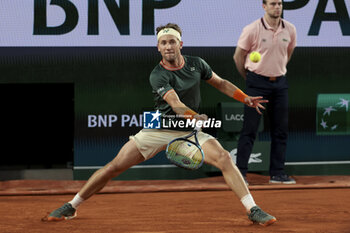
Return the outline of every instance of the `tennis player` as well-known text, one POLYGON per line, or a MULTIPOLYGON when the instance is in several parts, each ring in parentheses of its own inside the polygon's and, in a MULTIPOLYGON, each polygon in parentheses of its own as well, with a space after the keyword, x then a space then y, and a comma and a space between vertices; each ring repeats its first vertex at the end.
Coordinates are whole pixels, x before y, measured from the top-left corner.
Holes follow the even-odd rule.
MULTIPOLYGON (((178 25, 169 23, 156 29, 158 42, 157 47, 163 58, 150 74, 150 83, 153 89, 155 104, 155 108, 163 114, 171 114, 182 115, 192 119, 201 120, 208 120, 207 115, 198 113, 200 101, 200 81, 203 80, 225 94, 256 109, 260 114, 260 109, 265 109, 260 103, 267 102, 260 97, 252 97, 248 96, 230 82, 221 78, 211 70, 210 66, 202 59, 198 57, 186 56, 181 54, 183 43, 181 39, 182 31, 178 25)), ((162 129, 143 129, 130 139, 121 149, 115 158, 105 166, 94 173, 73 199, 49 214, 44 220, 51 221, 57 221, 71 219, 76 216, 78 206, 102 189, 112 178, 116 177, 129 168, 151 158, 164 149, 171 140, 188 135, 189 131, 162 129)), ((224 150, 217 140, 210 135, 200 131, 197 136, 205 155, 205 162, 214 166, 221 170, 226 182, 243 204, 251 221, 267 226, 275 222, 276 218, 266 213, 258 207, 249 191, 241 174, 233 162, 228 151, 224 150)))

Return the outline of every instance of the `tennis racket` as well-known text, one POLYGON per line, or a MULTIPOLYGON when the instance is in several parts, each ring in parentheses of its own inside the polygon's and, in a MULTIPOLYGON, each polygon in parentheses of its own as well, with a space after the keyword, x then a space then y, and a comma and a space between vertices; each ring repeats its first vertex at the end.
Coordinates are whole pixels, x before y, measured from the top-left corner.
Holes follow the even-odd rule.
POLYGON ((204 161, 204 154, 200 145, 198 141, 197 134, 201 127, 196 127, 190 134, 184 137, 177 138, 169 142, 166 149, 166 155, 169 160, 174 164, 179 167, 192 170, 195 170, 201 167, 204 161), (189 140, 190 137, 194 137, 194 141, 189 140))

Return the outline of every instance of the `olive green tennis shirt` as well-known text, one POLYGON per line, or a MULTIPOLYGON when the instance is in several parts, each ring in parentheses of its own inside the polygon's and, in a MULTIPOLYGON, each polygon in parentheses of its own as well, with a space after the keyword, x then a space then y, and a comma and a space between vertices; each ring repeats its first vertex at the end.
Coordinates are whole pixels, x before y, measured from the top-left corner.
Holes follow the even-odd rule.
POLYGON ((168 67, 161 61, 153 70, 150 75, 150 83, 153 90, 155 105, 155 109, 160 111, 164 115, 177 115, 163 98, 169 91, 174 90, 177 94, 182 102, 188 107, 197 112, 199 112, 199 108, 201 100, 200 93, 200 80, 209 80, 212 76, 212 70, 208 64, 204 60, 199 57, 189 56, 183 55, 184 59, 184 64, 175 68, 168 67))

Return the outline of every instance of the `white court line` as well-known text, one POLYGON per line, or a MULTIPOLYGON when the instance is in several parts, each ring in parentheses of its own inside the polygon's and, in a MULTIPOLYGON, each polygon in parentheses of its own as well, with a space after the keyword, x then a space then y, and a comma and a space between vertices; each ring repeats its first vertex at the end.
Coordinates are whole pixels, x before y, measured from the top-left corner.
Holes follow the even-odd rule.
MULTIPOLYGON (((169 164, 170 165, 136 165, 130 168, 133 168, 131 169, 148 168, 172 168, 177 166, 173 165, 169 164)), ((103 167, 104 166, 74 166, 75 171, 76 170, 93 169, 99 169, 103 167)))
MULTIPOLYGON (((285 165, 324 165, 343 164, 350 164, 350 161, 314 161, 312 162, 286 162, 285 165)), ((131 169, 150 168, 173 168, 177 166, 173 165, 169 164, 170 165, 136 165, 130 168, 133 168, 131 169)), ((103 167, 104 166, 74 166, 75 171, 76 170, 95 169, 99 169, 103 167)))
POLYGON ((340 164, 350 164, 350 161, 314 161, 312 162, 286 162, 285 165, 323 165, 340 164))

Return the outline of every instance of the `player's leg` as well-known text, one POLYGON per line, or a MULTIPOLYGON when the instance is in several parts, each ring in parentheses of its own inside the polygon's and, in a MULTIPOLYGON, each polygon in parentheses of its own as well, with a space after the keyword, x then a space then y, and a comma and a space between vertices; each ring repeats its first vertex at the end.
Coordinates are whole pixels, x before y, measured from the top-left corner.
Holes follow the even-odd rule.
POLYGON ((175 137, 183 136, 183 132, 174 133, 173 131, 155 130, 142 130, 134 136, 131 136, 129 142, 125 144, 114 159, 109 163, 94 173, 80 191, 72 200, 61 207, 53 211, 49 216, 44 218, 43 220, 53 221, 57 221, 74 218, 76 214, 76 208, 84 201, 102 189, 108 182, 108 181, 117 176, 132 166, 137 164, 156 155, 157 153, 166 148, 167 143, 175 137))
POLYGON ((140 153, 138 149, 134 140, 129 140, 122 148, 114 159, 102 168, 97 171, 93 174, 74 198, 70 202, 66 203, 61 207, 57 209, 52 212, 46 217, 42 220, 53 221, 58 221, 75 218, 76 214, 76 209, 81 203, 89 198, 94 194, 101 190, 111 179, 117 176, 132 166, 141 162, 145 160, 144 156, 140 153))
POLYGON ((145 159, 139 151, 135 144, 135 140, 129 140, 122 148, 114 159, 103 167, 97 171, 91 176, 87 182, 79 192, 79 196, 85 200, 86 200, 94 194, 101 190, 112 178, 116 177, 126 170, 132 166, 140 163, 144 161, 145 159))
MULTIPOLYGON (((236 166, 233 162, 228 151, 223 148, 218 141, 214 139, 210 139, 202 145, 202 149, 205 155, 205 162, 214 166, 220 169, 227 184, 232 189, 239 199, 241 199, 249 193, 249 191, 240 172, 236 166)), ((248 210, 255 205, 252 206, 248 206, 247 209, 248 210)))
POLYGON ((258 223, 265 226, 269 225, 275 222, 276 218, 268 214, 263 211, 256 205, 254 200, 248 189, 242 176, 239 170, 233 162, 230 156, 229 152, 222 148, 222 147, 218 141, 214 139, 208 139, 202 146, 203 151, 205 155, 205 162, 210 164, 220 169, 226 182, 240 200, 245 208, 248 214, 249 219, 254 222, 258 223))

